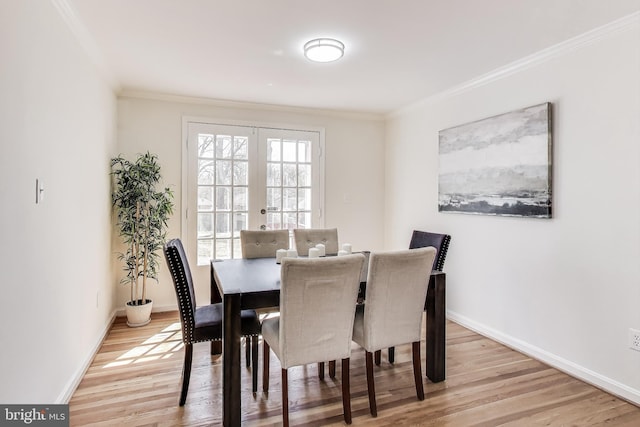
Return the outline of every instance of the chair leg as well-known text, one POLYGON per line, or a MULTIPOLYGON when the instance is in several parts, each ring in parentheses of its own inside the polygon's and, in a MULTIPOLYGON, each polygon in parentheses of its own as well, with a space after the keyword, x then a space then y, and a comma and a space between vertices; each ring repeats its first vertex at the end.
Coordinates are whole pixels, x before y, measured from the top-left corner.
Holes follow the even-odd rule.
POLYGON ((366 371, 368 392, 370 412, 373 417, 377 417, 377 409, 375 393, 375 388, 373 372, 373 354, 370 352, 365 352, 366 360, 366 371))
POLYGON ((181 394, 179 402, 179 406, 184 406, 186 401, 187 394, 189 385, 191 368, 192 364, 192 356, 193 344, 185 344, 184 346, 185 352, 183 369, 182 376, 182 387, 181 394))
POLYGON ((320 380, 324 380, 325 372, 325 366, 324 362, 318 362, 318 376, 320 380))
MULTIPOLYGON (((352 424, 351 402, 350 395, 350 376, 349 372, 350 368, 350 360, 351 359, 347 358, 342 360, 342 397, 343 403, 344 419, 346 424, 352 424)), ((335 361, 333 361, 334 365, 335 370, 335 361)))
POLYGON ((268 392, 269 386, 269 362, 270 348, 267 342, 263 338, 263 392, 268 392))
POLYGON ((287 369, 282 369, 281 383, 282 393, 282 409, 283 423, 283 427, 289 427, 288 399, 288 380, 287 369))
POLYGON ((381 350, 377 350, 379 351, 375 351, 374 355, 375 363, 378 367, 380 365, 381 361, 381 350))
POLYGON ((413 367, 415 382, 417 396, 420 401, 424 400, 424 391, 423 387, 422 378, 420 351, 420 342, 412 342, 413 367))
POLYGON ((251 336, 245 336, 245 352, 246 368, 249 368, 250 366, 250 345, 252 338, 251 336))
POLYGON ((252 357, 251 355, 252 363, 252 389, 253 393, 257 393, 258 375, 259 358, 258 353, 258 347, 259 337, 260 336, 256 335, 251 337, 251 349, 252 357))
POLYGON ((388 360, 390 364, 393 364, 395 360, 395 347, 389 347, 388 350, 388 360))
POLYGON ((329 374, 330 378, 334 379, 335 378, 336 370, 336 361, 334 360, 330 361, 329 362, 329 374))

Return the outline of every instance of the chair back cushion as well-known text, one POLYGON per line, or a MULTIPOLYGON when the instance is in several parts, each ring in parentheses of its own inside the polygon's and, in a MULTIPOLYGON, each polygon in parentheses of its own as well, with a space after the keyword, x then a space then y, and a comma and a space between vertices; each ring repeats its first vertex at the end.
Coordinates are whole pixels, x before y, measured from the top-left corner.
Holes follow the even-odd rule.
POLYGON ((438 251, 433 266, 433 270, 442 271, 444 266, 446 256, 451 238, 451 236, 446 234, 440 234, 414 230, 409 247, 411 249, 433 246, 438 251))
POLYGON ((275 257, 278 249, 289 249, 289 230, 241 230, 240 233, 242 253, 242 258, 264 258, 275 257))
POLYGON ((165 257, 175 288, 182 327, 183 342, 187 343, 194 343, 195 315, 196 302, 193 282, 186 254, 180 239, 172 239, 164 245, 163 250, 165 257))
POLYGON ((380 253, 371 252, 370 257, 363 322, 356 322, 362 329, 354 328, 354 341, 371 352, 397 345, 420 341, 422 317, 432 265, 436 254, 435 247, 380 253))
POLYGON ((339 249, 338 234, 337 228, 333 228, 331 229, 294 229, 294 238, 298 254, 302 256, 307 256, 310 248, 314 247, 318 244, 324 244, 326 254, 337 254, 339 249))
POLYGON ((286 258, 282 260, 280 307, 279 338, 280 349, 277 353, 283 368, 317 362, 342 359, 350 357, 353 324, 361 271, 364 260, 362 253, 338 257, 303 259, 286 258))

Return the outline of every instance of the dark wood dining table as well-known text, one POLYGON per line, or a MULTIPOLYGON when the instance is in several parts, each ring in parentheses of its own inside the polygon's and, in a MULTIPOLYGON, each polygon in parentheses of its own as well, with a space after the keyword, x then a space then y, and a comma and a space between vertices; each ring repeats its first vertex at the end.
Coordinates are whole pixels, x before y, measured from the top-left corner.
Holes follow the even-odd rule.
MULTIPOLYGON (((222 353, 223 357, 223 425, 228 427, 241 425, 241 338, 240 311, 244 309, 254 309, 278 306, 280 297, 280 265, 275 262, 275 258, 259 258, 253 259, 212 260, 211 265, 212 302, 217 302, 218 297, 222 299, 224 312, 222 353)), ((444 272, 432 271, 430 278, 425 306, 426 314, 426 376, 433 382, 445 381, 445 329, 446 325, 445 306, 446 276, 444 272)), ((366 281, 366 273, 362 274, 366 281)))

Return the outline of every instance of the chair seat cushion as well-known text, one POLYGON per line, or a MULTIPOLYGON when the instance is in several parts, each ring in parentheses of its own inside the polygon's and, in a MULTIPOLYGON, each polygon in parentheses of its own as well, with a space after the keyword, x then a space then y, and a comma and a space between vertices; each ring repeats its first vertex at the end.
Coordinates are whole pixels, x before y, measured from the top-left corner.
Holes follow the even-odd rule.
MULTIPOLYGON (((223 308, 222 303, 212 304, 196 308, 195 317, 194 342, 203 341, 218 340, 222 339, 222 330, 223 308)), ((242 335, 258 335, 261 328, 257 313, 253 310, 241 310, 241 331, 242 335)))

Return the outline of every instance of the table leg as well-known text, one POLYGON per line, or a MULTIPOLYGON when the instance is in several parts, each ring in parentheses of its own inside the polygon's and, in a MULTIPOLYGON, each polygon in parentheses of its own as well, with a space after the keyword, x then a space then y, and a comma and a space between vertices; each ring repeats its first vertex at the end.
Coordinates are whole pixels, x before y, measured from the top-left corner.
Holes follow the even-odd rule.
MULTIPOLYGON (((218 292, 217 284, 215 280, 215 276, 213 267, 211 264, 210 269, 210 298, 211 304, 218 303, 222 302, 219 291, 218 292)), ((222 355, 222 341, 211 341, 211 355, 222 355)))
POLYGON ((442 273, 431 275, 427 294, 426 309, 427 313, 426 322, 426 376, 433 382, 440 382, 445 380, 445 362, 446 356, 445 352, 446 340, 445 336, 446 322, 446 307, 445 303, 446 285, 446 275, 442 273))
POLYGON ((223 298, 224 313, 223 324, 223 425, 227 427, 241 426, 241 394, 240 371, 240 339, 241 337, 240 294, 225 294, 223 298))

